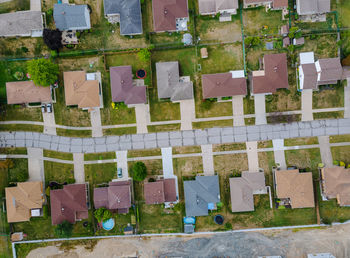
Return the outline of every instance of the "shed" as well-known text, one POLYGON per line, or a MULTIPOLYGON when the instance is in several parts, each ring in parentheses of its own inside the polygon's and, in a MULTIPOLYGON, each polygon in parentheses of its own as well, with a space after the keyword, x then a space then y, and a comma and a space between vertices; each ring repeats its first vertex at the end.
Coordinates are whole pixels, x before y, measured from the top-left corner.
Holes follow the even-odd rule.
POLYGON ((196 227, 192 224, 184 224, 184 233, 190 234, 194 233, 194 228, 196 227))
POLYGON ((201 54, 201 58, 206 59, 204 58, 208 58, 208 53, 207 48, 201 48, 200 52, 201 54))

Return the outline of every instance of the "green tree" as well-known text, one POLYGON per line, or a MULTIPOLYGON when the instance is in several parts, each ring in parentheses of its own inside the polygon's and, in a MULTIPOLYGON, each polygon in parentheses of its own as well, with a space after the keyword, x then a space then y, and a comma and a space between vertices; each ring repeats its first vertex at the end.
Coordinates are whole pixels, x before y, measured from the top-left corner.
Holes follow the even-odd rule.
POLYGON ((139 61, 145 62, 149 61, 151 56, 151 53, 149 49, 145 48, 143 49, 141 49, 138 53, 138 58, 141 60, 139 61))
POLYGON ((58 77, 59 71, 58 65, 53 63, 50 59, 35 59, 29 62, 27 66, 28 70, 28 72, 30 75, 32 80, 34 81, 35 85, 42 86, 49 86, 57 81, 58 77))
POLYGON ((67 221, 63 221, 62 223, 56 226, 55 231, 56 236, 60 238, 68 238, 72 235, 73 225, 67 221))
POLYGON ((103 207, 98 209, 94 212, 94 214, 95 218, 100 222, 104 222, 108 220, 112 217, 112 213, 107 209, 103 207))
POLYGON ((295 38, 295 34, 299 31, 299 28, 297 27, 291 27, 289 31, 288 37, 292 39, 293 38, 295 38))
POLYGON ((132 178, 136 181, 142 181, 146 178, 147 174, 147 169, 144 163, 142 162, 137 162, 132 166, 131 173, 132 178))

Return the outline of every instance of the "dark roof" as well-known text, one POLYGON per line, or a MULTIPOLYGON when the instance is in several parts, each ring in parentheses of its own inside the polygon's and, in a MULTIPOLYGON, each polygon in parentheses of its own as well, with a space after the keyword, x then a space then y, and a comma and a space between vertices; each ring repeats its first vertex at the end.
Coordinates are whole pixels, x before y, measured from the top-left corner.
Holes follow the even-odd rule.
POLYGON ((88 213, 86 185, 84 184, 72 184, 70 185, 64 185, 63 189, 53 190, 50 191, 51 213, 52 224, 54 225, 61 224, 63 221, 67 221, 73 224, 76 222, 76 219, 84 219, 88 218, 88 213))
MULTIPOLYGON (((318 62, 321 69, 320 77, 319 79, 319 83, 330 81, 334 81, 341 80, 342 78, 343 70, 339 58, 328 58, 326 59, 319 59, 318 62)), ((317 66, 317 61, 316 64, 317 66)))
POLYGON ((181 18, 188 17, 188 5, 187 0, 152 0, 153 17, 154 31, 172 31, 176 30, 176 18, 181 18))
POLYGON ((83 30, 91 28, 90 19, 90 14, 87 5, 81 5, 59 4, 55 4, 53 13, 54 19, 56 26, 56 28, 62 31, 69 30, 83 30))
POLYGON ((304 76, 303 85, 303 89, 316 89, 317 87, 317 74, 316 67, 314 63, 310 63, 312 64, 302 64, 301 66, 304 76))
POLYGON ((223 97, 239 95, 247 95, 247 85, 245 77, 241 78, 232 78, 232 75, 229 71, 228 73, 206 74, 202 75, 202 81, 203 97, 204 99, 211 98, 223 97))
POLYGON ((119 66, 117 67, 110 67, 110 77, 111 81, 112 101, 115 102, 123 102, 128 105, 129 104, 134 104, 147 103, 146 92, 146 86, 133 86, 132 70, 131 66, 119 66))
POLYGON ((176 186, 175 179, 166 179, 162 180, 159 180, 155 182, 149 182, 144 184, 144 195, 146 204, 160 204, 166 202, 174 202, 177 200, 176 195, 176 186))
POLYGON ((196 179, 191 181, 184 181, 184 192, 185 198, 186 216, 204 216, 208 215, 208 203, 216 203, 220 202, 220 192, 219 185, 218 176, 196 176, 196 179))
MULTIPOLYGON (((285 53, 280 54, 268 54, 264 56, 264 75, 260 75, 255 76, 253 71, 252 86, 252 90, 253 94, 266 93, 274 93, 277 89, 284 88, 289 88, 288 81, 288 74, 287 61, 287 57, 285 53)), ((262 71, 258 71, 259 73, 262 71)))
POLYGON ((104 11, 105 15, 120 14, 120 35, 127 35, 142 34, 142 22, 141 7, 140 0, 104 0, 104 11))

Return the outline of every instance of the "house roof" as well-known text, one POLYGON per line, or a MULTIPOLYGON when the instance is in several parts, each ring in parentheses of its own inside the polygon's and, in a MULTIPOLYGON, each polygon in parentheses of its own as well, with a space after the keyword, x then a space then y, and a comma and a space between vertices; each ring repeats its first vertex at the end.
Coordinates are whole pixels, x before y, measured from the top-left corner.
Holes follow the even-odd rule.
POLYGON ((231 207, 232 212, 237 212, 254 211, 254 200, 253 195, 258 192, 266 192, 265 180, 265 176, 263 172, 250 172, 244 171, 246 172, 242 172, 242 176, 238 177, 230 178, 231 207))
POLYGON ((204 216, 208 215, 208 203, 216 203, 220 202, 220 192, 219 185, 218 176, 196 176, 196 179, 191 181, 184 181, 184 192, 185 198, 186 216, 204 216))
POLYGON ((21 104, 36 103, 51 102, 52 100, 51 91, 50 87, 35 86, 34 81, 19 81, 15 82, 7 82, 6 84, 7 104, 21 104))
POLYGON ((122 209, 129 209, 131 206, 131 197, 130 182, 128 181, 123 181, 123 184, 111 184, 107 187, 94 188, 94 203, 95 209, 99 208, 104 207, 111 210, 122 209))
POLYGON ((289 32, 289 25, 287 24, 282 26, 281 25, 280 33, 283 34, 288 34, 289 32))
POLYGON ((90 19, 90 14, 87 5, 82 5, 60 4, 55 4, 54 6, 53 15, 56 26, 56 28, 62 31, 69 30, 85 30, 91 28, 90 19))
POLYGON ((199 8, 199 13, 201 14, 216 13, 222 11, 233 9, 238 9, 238 0, 198 0, 199 8))
POLYGON ((202 83, 203 97, 204 99, 211 98, 223 97, 239 95, 247 95, 247 83, 245 77, 234 78, 231 72, 226 73, 208 74, 202 75, 202 83))
POLYGON ((301 173, 296 169, 294 170, 279 170, 275 171, 275 176, 276 190, 277 198, 289 198, 291 202, 291 208, 300 208, 315 207, 313 185, 312 174, 311 172, 301 173))
POLYGON ((76 222, 76 219, 84 219, 88 218, 87 193, 85 184, 72 184, 68 185, 64 185, 62 189, 52 190, 50 191, 51 213, 52 224, 55 225, 60 224, 64 221, 67 221, 73 224, 76 222))
POLYGON ((29 182, 17 183, 17 187, 9 187, 5 188, 7 218, 9 223, 29 221, 31 216, 31 209, 41 209, 44 202, 43 191, 43 185, 40 181, 38 182, 29 182))
POLYGON ((43 19, 41 11, 20 11, 16 12, 0 14, 0 36, 8 37, 15 36, 31 36, 33 31, 42 31, 44 27, 43 26, 43 19))
POLYGON ((302 0, 297 0, 296 4, 297 6, 297 13, 300 15, 308 15, 325 13, 330 12, 330 7, 331 5, 330 0, 306 0, 308 1, 302 0))
POLYGON ((142 34, 142 22, 141 7, 140 0, 104 0, 104 11, 105 15, 120 14, 120 35, 127 35, 142 34))
POLYGON ((322 172, 322 177, 324 181, 324 194, 330 199, 337 198, 340 206, 350 206, 350 169, 346 169, 343 167, 334 167, 332 168, 323 168, 321 172, 322 172))
POLYGON ((288 0, 273 0, 273 8, 281 8, 288 7, 288 0))
POLYGON ((114 102, 123 102, 128 105, 129 104, 134 104, 147 103, 146 90, 146 86, 137 86, 133 85, 132 70, 131 66, 119 66, 117 67, 110 67, 110 78, 111 82, 112 100, 114 102))
POLYGON ((188 17, 188 0, 152 0, 153 18, 154 31, 172 31, 176 30, 176 18, 183 18, 188 17))
POLYGON ((101 103, 100 102, 99 81, 95 80, 87 80, 85 71, 71 71, 67 72, 64 72, 64 83, 66 106, 74 105, 78 105, 79 108, 86 108, 99 107, 101 103))
POLYGON ((255 71, 253 72, 252 85, 252 90, 253 94, 266 93, 274 93, 277 89, 284 88, 289 88, 288 81, 288 74, 287 61, 287 57, 285 53, 280 54, 268 54, 264 56, 264 67, 263 76, 259 72, 257 76, 255 71))
POLYGON ((305 38, 303 37, 299 37, 301 38, 294 38, 293 40, 293 44, 296 45, 301 45, 305 44, 305 38))
POLYGON ((301 67, 303 74, 304 74, 303 89, 316 89, 317 87, 317 74, 316 67, 314 63, 310 64, 302 64, 301 67))
POLYGON ((320 73, 319 82, 324 82, 341 80, 342 79, 343 69, 339 58, 328 58, 326 59, 319 59, 316 63, 316 67, 319 65, 321 71, 320 73))
POLYGON ((158 98, 169 98, 173 101, 184 100, 193 98, 193 82, 186 82, 180 81, 179 70, 179 65, 177 61, 172 62, 160 62, 156 63, 157 86, 158 94, 158 98))
POLYGON ((162 180, 159 180, 155 182, 149 182, 144 184, 144 195, 146 204, 158 204, 166 202, 174 202, 177 200, 176 195, 176 186, 175 179, 166 179, 162 180))

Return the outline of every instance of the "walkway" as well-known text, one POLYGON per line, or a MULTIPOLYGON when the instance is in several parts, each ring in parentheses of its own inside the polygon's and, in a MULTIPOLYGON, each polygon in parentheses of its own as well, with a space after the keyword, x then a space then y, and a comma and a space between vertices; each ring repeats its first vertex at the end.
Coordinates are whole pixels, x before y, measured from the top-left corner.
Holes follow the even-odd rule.
POLYGON ((301 102, 302 108, 302 121, 309 121, 313 120, 313 110, 312 108, 313 94, 311 89, 306 89, 302 91, 302 100, 301 98, 302 104, 301 102))
POLYGON ((319 136, 318 139, 320 147, 321 159, 323 164, 327 167, 333 167, 333 160, 331 151, 330 147, 329 136, 319 136))
POLYGON ((99 108, 95 108, 91 111, 90 112, 90 116, 92 128, 92 137, 99 137, 103 136, 103 133, 101 121, 100 109, 99 108))
POLYGON ((82 153, 73 153, 74 171, 75 184, 76 183, 84 183, 85 181, 84 161, 84 154, 82 153))
POLYGON ((127 155, 127 151, 116 151, 116 154, 117 168, 121 168, 122 170, 122 176, 121 180, 128 180, 129 176, 128 171, 128 164, 127 155))
POLYGON ((139 134, 148 133, 148 129, 147 126, 150 122, 149 104, 138 104, 137 105, 133 105, 135 106, 136 124, 137 130, 137 134, 139 134))
POLYGON ((259 170, 259 162, 257 148, 257 142, 255 141, 251 142, 246 142, 247 153, 248 161, 248 170, 251 172, 258 172, 259 170))
POLYGON ((206 145, 201 145, 202 156, 203 168, 204 175, 208 176, 209 175, 214 175, 215 171, 214 170, 214 164, 213 157, 212 144, 208 144, 206 145))
POLYGON ((347 80, 347 85, 348 86, 344 87, 344 105, 345 109, 344 114, 344 118, 350 118, 350 76, 347 80))
POLYGON ((195 117, 195 104, 194 99, 190 99, 188 100, 184 100, 180 101, 180 105, 181 123, 181 130, 192 130, 192 122, 194 121, 195 117))
POLYGON ((233 117, 233 125, 236 126, 244 126, 245 124, 244 115, 244 111, 243 96, 233 96, 232 99, 233 117))
POLYGON ((287 169, 286 161, 285 157, 285 153, 284 140, 282 139, 276 139, 274 140, 273 141, 273 146, 275 163, 282 169, 287 169))
POLYGON ((222 144, 226 143, 282 139, 289 138, 349 134, 350 130, 350 118, 344 119, 316 120, 305 122, 297 122, 286 124, 277 124, 257 125, 241 127, 210 128, 201 130, 164 132, 144 134, 140 134, 116 136, 109 136, 94 138, 79 138, 56 136, 33 132, 0 132, 0 147, 37 147, 56 151, 78 153, 94 153, 99 152, 138 149, 159 148, 175 146, 203 145, 208 144, 222 144))
POLYGON ((57 135, 56 130, 56 126, 54 112, 48 113, 49 112, 46 112, 42 113, 43 117, 44 133, 47 134, 53 135, 57 135))
POLYGON ((45 184, 44 166, 43 157, 43 149, 39 148, 27 148, 28 161, 28 165, 29 181, 41 181, 45 184))
POLYGON ((41 13, 41 0, 30 0, 30 11, 40 11, 41 13))
POLYGON ((260 125, 267 124, 266 113, 265 95, 263 94, 256 94, 255 96, 254 94, 254 99, 255 117, 255 123, 256 125, 260 125))

